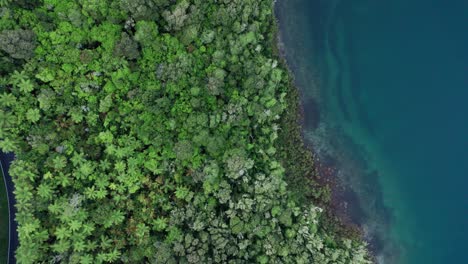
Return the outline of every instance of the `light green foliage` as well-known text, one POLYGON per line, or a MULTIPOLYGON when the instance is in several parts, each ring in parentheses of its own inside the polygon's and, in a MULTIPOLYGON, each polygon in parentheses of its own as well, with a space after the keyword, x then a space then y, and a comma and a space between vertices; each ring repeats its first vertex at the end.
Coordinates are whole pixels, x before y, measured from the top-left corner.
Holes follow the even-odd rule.
POLYGON ((1 56, 16 68, 0 68, 6 74, 0 81, 0 148, 4 151, 14 151, 17 158, 9 170, 14 180, 20 245, 16 253, 18 263, 321 263, 369 263, 365 245, 360 241, 341 237, 329 228, 324 228, 322 210, 311 203, 297 200, 286 183, 285 175, 292 166, 282 167, 285 150, 278 143, 281 119, 290 105, 285 98, 290 91, 286 71, 279 66, 272 52, 272 0, 203 1, 199 0, 118 0, 43 0, 34 5, 8 5, 8 15, 15 23, 0 21, 1 56))
POLYGON ((40 114, 38 109, 29 109, 26 114, 26 118, 30 121, 34 123, 38 121, 39 121, 40 117, 40 114))
POLYGON ((9 5, 11 2, 11 0, 0 0, 0 7, 4 7, 9 5))
POLYGON ((158 28, 157 24, 153 21, 140 21, 136 23, 136 30, 134 38, 137 41, 142 45, 146 47, 150 46, 151 44, 155 42, 158 34, 158 28))

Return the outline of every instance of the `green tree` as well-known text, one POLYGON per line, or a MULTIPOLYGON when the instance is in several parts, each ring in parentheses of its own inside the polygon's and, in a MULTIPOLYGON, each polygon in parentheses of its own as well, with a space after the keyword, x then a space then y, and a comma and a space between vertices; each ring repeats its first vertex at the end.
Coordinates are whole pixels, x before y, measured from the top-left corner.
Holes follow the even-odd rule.
POLYGON ((139 52, 139 48, 138 43, 134 40, 126 33, 122 33, 121 38, 117 43, 114 50, 114 54, 118 56, 123 56, 129 60, 133 60, 138 58, 140 54, 139 52))
POLYGON ((12 58, 19 59, 23 59, 28 60, 34 56, 34 50, 36 46, 36 36, 34 32, 30 30, 16 29, 14 30, 5 30, 0 33, 0 49, 9 54, 12 58))
POLYGON ((20 0, 0 10, 0 62, 6 62, 0 68, 0 146, 3 151, 15 151, 16 158, 9 169, 14 183, 20 245, 16 253, 17 263, 225 263, 369 263, 366 246, 358 236, 349 236, 338 232, 330 218, 308 198, 313 196, 324 206, 326 189, 315 181, 310 154, 303 144, 295 110, 298 102, 287 72, 274 53, 274 20, 271 0, 220 1, 182 0, 59 0, 25 1, 20 0))

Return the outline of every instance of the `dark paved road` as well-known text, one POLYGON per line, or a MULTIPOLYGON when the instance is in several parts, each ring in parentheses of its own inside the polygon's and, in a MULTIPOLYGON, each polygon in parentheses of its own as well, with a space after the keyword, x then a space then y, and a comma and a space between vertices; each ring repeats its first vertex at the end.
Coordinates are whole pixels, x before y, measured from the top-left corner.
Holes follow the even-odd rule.
POLYGON ((9 171, 10 163, 14 160, 14 155, 10 153, 5 154, 5 153, 0 152, 0 161, 3 168, 3 172, 5 179, 7 192, 9 203, 9 215, 10 219, 9 224, 10 224, 9 228, 10 232, 9 245, 9 264, 14 264, 16 263, 15 259, 14 254, 18 246, 17 222, 14 220, 16 212, 15 204, 16 200, 13 193, 14 188, 12 180, 8 172, 9 171))

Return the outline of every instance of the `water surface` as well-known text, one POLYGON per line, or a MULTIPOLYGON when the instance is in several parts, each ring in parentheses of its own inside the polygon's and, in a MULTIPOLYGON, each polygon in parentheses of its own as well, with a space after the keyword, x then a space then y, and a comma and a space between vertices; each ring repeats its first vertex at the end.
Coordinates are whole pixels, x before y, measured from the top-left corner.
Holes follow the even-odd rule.
MULTIPOLYGON (((322 155, 334 155, 343 164, 341 176, 360 196, 365 218, 363 225, 380 256, 387 263, 468 263, 468 142, 468 0, 391 0, 282 0, 277 3, 277 15, 280 21, 281 35, 288 61, 294 73, 298 87, 302 90, 306 118, 314 118, 315 114, 307 115, 307 105, 315 101, 321 110, 319 126, 306 126, 308 138, 322 155)), ((316 120, 305 123, 315 124, 316 120)))

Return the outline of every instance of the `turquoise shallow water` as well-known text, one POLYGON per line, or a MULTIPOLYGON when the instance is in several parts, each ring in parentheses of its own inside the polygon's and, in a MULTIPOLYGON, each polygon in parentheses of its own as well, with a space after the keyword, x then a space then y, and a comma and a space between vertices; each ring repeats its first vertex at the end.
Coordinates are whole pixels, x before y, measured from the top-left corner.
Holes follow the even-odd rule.
POLYGON ((282 0, 277 3, 277 11, 285 53, 298 85, 303 92, 306 119, 315 118, 315 114, 307 114, 308 105, 317 103, 321 111, 320 120, 306 120, 306 133, 320 154, 334 156, 342 163, 343 171, 340 177, 359 194, 364 214, 362 222, 377 253, 385 263, 468 263, 468 0, 394 0, 390 1, 376 0, 282 0))

